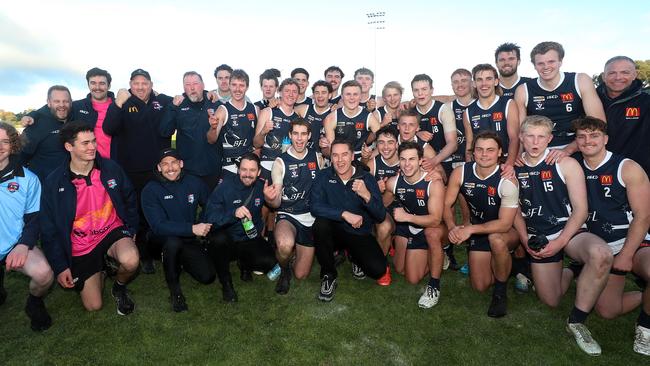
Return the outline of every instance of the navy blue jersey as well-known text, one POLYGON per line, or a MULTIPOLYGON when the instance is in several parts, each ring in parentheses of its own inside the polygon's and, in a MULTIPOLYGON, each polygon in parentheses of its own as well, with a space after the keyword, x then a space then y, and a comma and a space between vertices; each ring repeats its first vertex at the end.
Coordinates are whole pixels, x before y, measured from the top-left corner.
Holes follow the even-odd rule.
POLYGON ((511 88, 506 88, 500 83, 499 85, 504 93, 500 96, 505 99, 513 99, 516 88, 520 85, 530 80, 534 80, 532 78, 524 77, 519 77, 519 79, 515 82, 511 88))
POLYGON ((451 155, 452 162, 465 162, 466 142, 466 138, 464 129, 463 116, 465 110, 467 106, 460 103, 458 99, 455 99, 452 103, 452 108, 456 124, 457 136, 457 141, 458 147, 456 152, 451 155))
MULTIPOLYGON (((412 184, 406 181, 404 176, 401 173, 396 180, 393 192, 396 200, 401 208, 402 206, 406 212, 416 215, 428 215, 428 203, 430 182, 425 180, 424 178, 426 174, 420 173, 421 175, 419 180, 412 184)), ((420 226, 409 223, 409 226, 412 226, 416 228, 422 228, 420 226)))
POLYGON ((359 105, 365 109, 367 107, 368 101, 372 99, 372 100, 376 100, 376 95, 373 94, 372 93, 366 101, 360 101, 359 105))
POLYGON ((499 167, 497 166, 492 174, 484 179, 479 178, 475 171, 476 163, 463 163, 462 170, 460 192, 465 198, 470 209, 470 222, 475 225, 498 219, 499 210, 501 205, 500 187, 502 180, 499 167))
MULTIPOLYGON (((424 150, 425 147, 428 143, 425 141, 418 138, 417 135, 414 135, 413 139, 411 141, 415 142, 424 150)), ((398 147, 404 141, 401 139, 401 135, 398 135, 398 139, 397 143, 398 147)))
POLYGON ((322 151, 321 150, 319 144, 319 140, 324 134, 323 122, 332 109, 328 108, 320 115, 316 110, 314 104, 310 104, 307 109, 305 113, 304 119, 310 123, 311 127, 311 137, 307 145, 309 149, 314 149, 318 152, 322 151))
MULTIPOLYGON (((624 244, 630 224, 633 218, 633 214, 627 198, 626 188, 622 180, 621 173, 623 162, 628 159, 621 155, 613 154, 608 151, 604 160, 596 169, 589 168, 584 161, 580 162, 585 173, 587 188, 589 215, 586 223, 588 230, 606 241, 615 253, 619 252, 624 244)), ((646 239, 650 239, 650 235, 646 235, 646 239)))
POLYGON ((526 224, 528 234, 534 235, 543 234, 553 240, 559 235, 570 215, 572 210, 568 192, 564 178, 558 168, 558 164, 549 165, 544 160, 548 153, 548 149, 536 167, 525 164, 521 167, 514 167, 519 183, 519 202, 526 224))
POLYGON ((292 121, 299 117, 292 108, 292 112, 289 116, 285 114, 280 107, 275 107, 270 110, 272 111, 271 120, 273 124, 273 128, 266 134, 264 142, 261 152, 261 161, 272 161, 276 158, 281 155, 283 140, 290 143, 289 136, 290 125, 292 121))
POLYGON ((282 160, 284 168, 283 175, 283 180, 282 199, 278 211, 292 214, 302 214, 310 212, 310 193, 313 181, 319 168, 316 151, 308 148, 306 154, 302 159, 298 159, 294 154, 291 148, 278 158, 282 160))
POLYGON ((378 181, 384 178, 389 178, 398 174, 399 170, 399 160, 393 165, 387 164, 380 154, 374 157, 374 169, 371 173, 375 178, 378 181))
POLYGON ((421 111, 417 105, 416 110, 420 115, 420 130, 429 132, 433 134, 433 137, 428 142, 437 153, 446 146, 446 141, 444 135, 445 132, 441 121, 440 114, 443 103, 434 100, 428 111, 421 111))
POLYGON ((353 144, 355 155, 360 154, 361 152, 362 146, 366 141, 369 135, 369 120, 371 113, 365 108, 359 108, 357 112, 354 116, 350 116, 346 115, 343 108, 336 109, 336 119, 335 138, 349 141, 353 144))
POLYGON ((306 105, 312 105, 313 103, 313 101, 311 97, 304 96, 306 97, 301 101, 296 101, 295 105, 293 106, 306 105))
POLYGON ((253 104, 258 107, 260 111, 268 107, 269 105, 269 100, 263 99, 262 99, 258 101, 253 104))
POLYGON ((338 96, 329 99, 329 102, 334 105, 338 104, 339 103, 341 99, 341 95, 336 95, 338 96))
POLYGON ((487 130, 495 132, 501 138, 503 145, 502 151, 505 157, 508 153, 509 139, 507 128, 507 113, 509 104, 511 100, 497 96, 492 104, 486 109, 481 106, 478 99, 469 105, 466 110, 472 131, 475 137, 479 132, 487 130))
POLYGON ((255 134, 255 129, 257 118, 255 106, 247 102, 242 110, 238 109, 229 101, 222 105, 226 109, 227 115, 221 133, 223 137, 223 166, 232 165, 241 156, 246 153, 254 150, 253 145, 253 138, 255 134))
MULTIPOLYGON (((380 123, 383 122, 384 119, 387 113, 387 105, 383 106, 378 109, 381 119, 380 118, 380 123)), ((392 119, 389 125, 394 126, 392 127, 397 127, 398 121, 399 119, 397 114, 394 114, 392 119)))
POLYGON ((585 115, 582 100, 579 94, 577 77, 577 73, 563 73, 559 85, 553 90, 547 90, 542 88, 539 83, 538 79, 532 79, 525 83, 527 90, 527 105, 526 109, 527 115, 542 115, 547 117, 554 122, 553 139, 548 145, 552 147, 559 146, 564 146, 574 141, 575 134, 572 130, 572 121, 585 115))

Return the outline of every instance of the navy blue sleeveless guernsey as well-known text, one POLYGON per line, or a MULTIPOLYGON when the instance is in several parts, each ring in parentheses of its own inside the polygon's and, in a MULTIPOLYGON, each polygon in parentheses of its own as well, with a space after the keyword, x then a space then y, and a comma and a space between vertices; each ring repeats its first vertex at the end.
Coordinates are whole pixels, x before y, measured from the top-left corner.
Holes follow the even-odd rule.
POLYGON ((253 138, 255 134, 255 130, 257 118, 255 107, 253 104, 246 102, 243 109, 239 110, 229 101, 223 104, 227 114, 226 120, 221 132, 223 139, 222 145, 223 147, 223 166, 235 164, 236 160, 244 154, 253 151, 253 138))
POLYGON ((462 167, 462 172, 460 192, 465 198, 470 209, 470 222, 475 225, 498 219, 498 215, 501 204, 500 187, 503 180, 500 175, 500 171, 499 166, 496 166, 494 171, 490 175, 484 179, 479 178, 475 171, 476 163, 464 163, 462 167))
MULTIPOLYGON (((384 121, 383 120, 385 117, 387 113, 387 109, 386 111, 387 106, 382 106, 382 107, 378 109, 381 119, 380 118, 380 123, 384 121)), ((392 127, 397 127, 398 121, 398 117, 394 115, 389 125, 394 126, 392 127)))
POLYGON ((538 79, 533 79, 525 83, 527 90, 528 97, 526 110, 528 115, 543 115, 554 121, 553 138, 549 145, 551 147, 559 147, 564 146, 574 141, 575 134, 572 130, 572 121, 585 115, 582 100, 577 89, 577 73, 563 73, 560 83, 554 90, 549 91, 542 88, 539 83, 538 79))
POLYGON ((291 147, 289 150, 281 154, 280 157, 284 164, 283 186, 281 204, 277 211, 297 215, 310 212, 310 193, 313 181, 319 168, 316 151, 308 148, 306 155, 300 160, 293 155, 291 147))
MULTIPOLYGON (((430 182, 426 181, 424 178, 426 174, 419 173, 421 174, 420 180, 412 184, 406 181, 404 176, 400 174, 396 180, 393 192, 395 196, 395 200, 399 203, 400 207, 403 207, 406 212, 416 215, 427 215, 429 214, 427 205, 429 196, 429 192, 430 182)), ((421 229, 422 227, 408 222, 408 226, 421 229)))
POLYGON ((384 178, 389 178, 398 174, 399 168, 399 160, 394 165, 390 165, 386 163, 382 156, 380 154, 374 157, 374 171, 370 173, 375 177, 375 179, 378 181, 384 178))
POLYGON ((287 115, 282 111, 280 107, 275 107, 271 109, 272 114, 271 119, 274 128, 268 132, 265 137, 264 144, 262 147, 261 156, 261 161, 274 161, 282 152, 282 146, 283 140, 289 140, 289 135, 290 125, 292 121, 299 117, 293 110, 291 115, 287 115))
POLYGON ((469 105, 466 110, 472 131, 475 137, 479 132, 487 130, 496 132, 501 139, 503 144, 503 155, 507 156, 508 153, 509 139, 507 128, 507 114, 508 106, 511 100, 497 96, 492 104, 486 109, 481 106, 478 99, 469 105))
POLYGON ((416 110, 420 115, 420 130, 431 132, 433 135, 432 139, 428 142, 437 153, 445 147, 446 143, 444 135, 445 132, 440 117, 440 113, 443 103, 434 100, 428 111, 421 111, 417 105, 416 110))
POLYGON ((512 99, 514 98, 514 94, 518 86, 530 80, 534 80, 532 78, 524 77, 519 77, 519 79, 515 82, 511 88, 505 88, 500 82, 499 85, 503 92, 501 96, 502 98, 507 99, 512 99))
POLYGON ((324 120, 331 111, 331 109, 327 108, 326 111, 320 114, 316 111, 314 104, 310 104, 306 110, 304 119, 310 123, 311 129, 311 137, 307 145, 309 149, 314 149, 318 152, 321 152, 319 141, 320 137, 324 135, 323 122, 324 120))
POLYGON ((463 115, 465 110, 467 106, 460 103, 458 99, 455 99, 452 103, 452 108, 454 115, 456 125, 457 135, 457 143, 458 147, 456 152, 451 155, 452 162, 465 162, 466 142, 466 138, 464 128, 463 119, 463 115))
POLYGON ((365 108, 359 108, 357 112, 354 116, 350 116, 346 115, 343 108, 336 109, 336 116, 335 139, 342 139, 351 142, 354 147, 355 156, 360 155, 363 143, 367 140, 370 131, 368 121, 370 117, 370 112, 365 108))

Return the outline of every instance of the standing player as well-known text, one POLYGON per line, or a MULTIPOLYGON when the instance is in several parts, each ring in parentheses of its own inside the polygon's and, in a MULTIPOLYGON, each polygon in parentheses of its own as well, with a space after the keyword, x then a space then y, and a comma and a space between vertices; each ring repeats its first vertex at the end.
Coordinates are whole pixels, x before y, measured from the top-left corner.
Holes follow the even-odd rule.
POLYGON ((380 115, 381 128, 391 124, 393 127, 397 127, 399 116, 401 109, 401 101, 404 89, 397 81, 391 81, 385 85, 382 91, 382 98, 386 104, 383 106, 377 109, 380 115))
POLYGON ((270 181, 272 165, 275 159, 287 149, 290 144, 289 135, 290 123, 298 117, 294 110, 294 106, 299 93, 300 85, 293 79, 286 79, 279 85, 280 100, 277 106, 273 108, 267 108, 261 111, 258 125, 257 125, 253 142, 255 147, 261 147, 262 178, 270 181))
POLYGON ((209 119, 211 127, 207 134, 207 139, 210 144, 221 143, 223 148, 222 178, 228 175, 237 175, 237 165, 242 155, 254 150, 253 143, 257 121, 258 112, 256 106, 246 101, 246 94, 249 84, 249 78, 245 70, 237 69, 232 72, 230 80, 231 99, 219 106, 216 112, 209 119))
POLYGON ((377 108, 383 105, 383 100, 375 95, 371 94, 371 90, 374 84, 374 73, 369 69, 363 67, 356 70, 354 74, 354 80, 360 84, 361 88, 360 100, 359 105, 365 108, 371 112, 377 108))
POLYGON ((579 164, 572 157, 565 157, 554 164, 547 163, 546 159, 550 153, 548 145, 552 138, 553 123, 549 118, 542 116, 529 116, 522 123, 520 135, 524 151, 522 157, 524 165, 515 169, 520 186, 519 199, 522 215, 515 218, 515 226, 522 242, 531 256, 531 267, 536 293, 542 302, 552 307, 557 307, 570 282, 565 280, 562 265, 564 252, 576 261, 584 264, 584 268, 577 282, 574 306, 568 318, 566 328, 574 337, 579 347, 589 355, 600 355, 601 348, 591 335, 584 323, 606 284, 607 276, 613 260, 611 251, 603 240, 592 234, 584 231, 583 227, 588 215, 585 179, 579 164))
POLYGON ((614 260, 607 284, 594 309, 605 318, 610 319, 631 311, 642 303, 642 308, 637 321, 635 342, 633 347, 636 352, 650 356, 650 287, 650 235, 648 231, 650 224, 650 182, 642 168, 635 162, 620 155, 607 151, 605 147, 608 139, 606 123, 593 117, 586 117, 574 121, 577 144, 584 159, 581 163, 586 177, 589 208, 588 229, 607 242, 614 255, 614 260), (647 283, 643 293, 637 292, 624 292, 626 274, 631 271, 641 278, 647 283))
POLYGON ((332 87, 332 93, 331 91, 329 102, 333 105, 337 105, 342 97, 339 94, 339 87, 341 84, 344 74, 342 70, 337 66, 330 66, 324 71, 324 75, 325 81, 329 83, 332 87))
POLYGON ((278 294, 288 294, 292 272, 290 262, 295 248, 295 261, 293 265, 293 271, 297 279, 304 279, 310 274, 314 255, 312 227, 314 219, 310 212, 310 195, 312 183, 316 176, 318 170, 322 169, 322 159, 319 153, 307 147, 311 132, 310 124, 301 117, 291 122, 289 132, 291 139, 291 147, 277 158, 273 164, 271 175, 273 180, 272 188, 265 190, 265 197, 267 204, 277 209, 276 221, 274 231, 276 248, 276 257, 281 268, 281 275, 275 289, 278 294))
POLYGON ((262 99, 254 103, 258 108, 259 110, 263 110, 264 108, 268 107, 270 102, 276 98, 276 93, 279 83, 278 79, 280 76, 279 70, 273 68, 265 70, 259 77, 260 86, 262 93, 262 99))
POLYGON ((398 273, 403 273, 409 283, 416 284, 427 274, 427 268, 430 275, 428 283, 418 302, 420 308, 431 308, 438 303, 440 295, 440 280, 443 264, 443 252, 440 240, 432 241, 425 233, 425 228, 436 227, 440 225, 442 219, 445 188, 441 180, 425 181, 426 172, 420 169, 423 157, 423 149, 416 142, 404 142, 398 147, 400 174, 390 178, 386 184, 387 191, 392 193, 399 205, 393 211, 393 219, 397 222, 395 234, 395 268, 398 273))
POLYGON ((518 189, 516 180, 505 179, 501 177, 499 163, 503 153, 501 139, 494 131, 483 131, 476 136, 472 144, 473 160, 454 169, 449 179, 445 199, 445 221, 449 231, 449 239, 451 243, 458 244, 469 240, 468 257, 471 270, 469 274, 472 288, 484 292, 494 283, 492 299, 487 315, 491 317, 501 317, 507 314, 507 297, 506 287, 512 264, 509 252, 519 245, 518 235, 512 226, 517 213, 518 189), (470 224, 456 226, 454 218, 453 206, 460 192, 470 207, 470 224))
POLYGON ((499 75, 499 85, 503 91, 501 97, 508 99, 513 99, 515 91, 518 86, 532 79, 531 78, 525 77, 520 77, 518 74, 518 67, 521 61, 520 54, 520 47, 513 43, 502 43, 495 51, 495 63, 497 67, 499 75))
MULTIPOLYGON (((463 117, 467 138, 467 143, 472 145, 472 135, 484 130, 495 131, 502 141, 504 151, 504 155, 507 159, 505 164, 511 171, 519 151, 519 119, 517 107, 511 100, 499 96, 499 82, 496 69, 488 64, 478 64, 472 70, 474 88, 478 99, 468 106, 463 117)), ((471 153, 467 153, 467 161, 471 161, 471 153)))
POLYGON ((451 172, 451 156, 457 149, 457 137, 453 112, 448 105, 433 99, 433 91, 432 80, 427 74, 420 74, 415 76, 411 82, 412 89, 416 104, 415 110, 420 114, 420 130, 418 136, 429 143, 436 153, 436 157, 432 159, 424 159, 425 168, 429 170, 441 163, 448 177, 451 172))
POLYGON ((308 105, 304 104, 300 105, 295 108, 297 114, 306 120, 310 125, 311 134, 308 144, 308 148, 320 153, 321 151, 320 140, 325 136, 323 123, 325 119, 331 112, 331 106, 329 97, 333 90, 330 83, 320 80, 313 84, 312 89, 312 93, 313 103, 308 105))
POLYGON ((224 103, 230 100, 232 96, 231 97, 230 84, 230 80, 233 70, 229 65, 223 64, 217 67, 214 72, 214 76, 217 83, 218 88, 212 92, 215 92, 217 97, 220 102, 224 103))
POLYGON ((515 98, 519 111, 520 121, 524 120, 527 115, 540 115, 548 117, 553 123, 553 138, 550 143, 551 150, 546 158, 547 162, 557 162, 561 157, 573 154, 577 149, 571 124, 574 119, 587 115, 606 120, 602 105, 595 91, 591 77, 583 73, 568 73, 559 71, 565 54, 561 44, 554 42, 542 42, 534 47, 531 53, 531 60, 539 77, 528 81, 518 87, 515 92, 515 98))
POLYGON ((295 80, 298 84, 299 88, 299 93, 296 99, 296 106, 306 104, 308 105, 313 103, 312 98, 306 96, 306 92, 309 85, 309 73, 303 68, 297 68, 291 71, 291 78, 295 80))
POLYGON ((15 128, 4 122, 0 122, 0 174, 2 178, 0 182, 0 199, 3 203, 0 207, 0 230, 2 234, 0 242, 0 306, 5 302, 7 295, 3 285, 5 271, 18 271, 29 277, 29 293, 25 307, 25 311, 30 319, 32 331, 40 331, 48 329, 51 325, 52 320, 46 309, 43 300, 53 282, 53 273, 42 251, 36 246, 39 233, 38 217, 40 208, 41 185, 37 176, 29 170, 21 165, 17 155, 21 148, 22 142, 15 128))
MULTIPOLYGON (((375 133, 380 129, 380 124, 375 115, 359 104, 362 87, 357 81, 346 81, 342 87, 342 93, 343 107, 328 115, 324 121, 325 136, 330 144, 336 139, 348 141, 354 148, 355 158, 360 158, 363 146, 372 144, 370 133, 375 133)), ((325 153, 329 153, 328 148, 325 153)))

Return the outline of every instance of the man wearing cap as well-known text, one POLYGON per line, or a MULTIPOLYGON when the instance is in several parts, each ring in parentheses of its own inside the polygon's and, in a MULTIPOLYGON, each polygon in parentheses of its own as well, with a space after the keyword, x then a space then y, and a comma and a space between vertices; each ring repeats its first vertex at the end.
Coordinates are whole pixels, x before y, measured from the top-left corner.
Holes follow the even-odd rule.
POLYGON ((221 171, 222 148, 221 144, 209 144, 206 135, 210 129, 209 116, 215 114, 220 102, 213 102, 208 99, 201 75, 194 71, 187 71, 183 77, 184 94, 175 96, 171 104, 168 104, 160 124, 160 132, 162 136, 172 136, 176 131, 177 135, 176 147, 183 161, 185 171, 201 178, 207 185, 209 189, 213 189, 217 184, 221 171))
POLYGON ((200 283, 207 284, 211 283, 215 280, 216 270, 214 264, 208 253, 210 247, 199 241, 197 237, 206 237, 212 225, 196 219, 199 206, 204 208, 209 194, 207 185, 200 179, 186 172, 184 168, 184 163, 179 152, 171 147, 160 151, 160 158, 156 168, 156 179, 149 182, 142 191, 141 203, 144 214, 153 232, 163 243, 162 248, 163 268, 165 275, 165 279, 170 290, 172 310, 176 312, 188 311, 188 307, 180 287, 179 277, 182 268, 200 283))
POLYGON ((40 218, 42 247, 60 285, 64 288, 74 289, 79 292, 84 307, 89 311, 96 311, 102 308, 103 270, 116 266, 115 280, 111 293, 116 302, 118 315, 127 315, 134 311, 135 305, 125 285, 135 276, 139 261, 138 252, 133 240, 138 224, 136 195, 130 182, 123 170, 114 161, 103 158, 96 154, 96 141, 92 127, 81 121, 68 122, 61 130, 60 136, 65 149, 69 152, 69 157, 50 174, 43 186, 40 218))
MULTIPOLYGON (((146 183, 154 178, 154 169, 158 162, 158 151, 171 146, 171 137, 164 137, 159 134, 161 120, 166 106, 172 103, 172 98, 163 94, 154 94, 153 89, 153 84, 149 73, 142 69, 136 69, 131 73, 130 90, 120 89, 114 103, 109 106, 103 126, 104 132, 112 137, 112 158, 119 163, 126 173, 133 185, 139 200, 140 194, 146 183)), ((143 264, 143 273, 154 273, 153 262, 147 242, 149 228, 140 209, 140 219, 141 225, 136 238, 143 264)))

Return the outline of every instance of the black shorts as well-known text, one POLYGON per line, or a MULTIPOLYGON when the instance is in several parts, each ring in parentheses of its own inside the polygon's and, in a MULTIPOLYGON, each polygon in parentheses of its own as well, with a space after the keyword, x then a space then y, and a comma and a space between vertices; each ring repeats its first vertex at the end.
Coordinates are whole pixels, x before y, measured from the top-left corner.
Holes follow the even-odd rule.
POLYGON ((487 234, 478 234, 474 235, 471 235, 467 242, 469 243, 467 248, 468 252, 474 251, 487 252, 491 252, 491 248, 487 234))
POLYGON ((115 260, 107 255, 108 251, 113 244, 119 240, 126 237, 131 238, 131 235, 124 225, 114 229, 105 236, 99 244, 90 252, 81 256, 72 257, 71 273, 75 285, 74 289, 80 293, 83 289, 86 280, 95 274, 106 269, 106 260, 115 260))
POLYGON ((296 230, 295 243, 304 246, 309 247, 313 247, 314 245, 312 227, 305 226, 296 219, 288 214, 282 213, 278 213, 275 220, 276 224, 281 220, 285 220, 292 224, 296 230))
POLYGON ((424 249, 428 250, 428 244, 424 233, 424 229, 417 233, 418 234, 413 234, 409 229, 409 225, 405 223, 397 223, 396 228, 393 235, 403 237, 407 239, 407 250, 414 249, 424 249))

